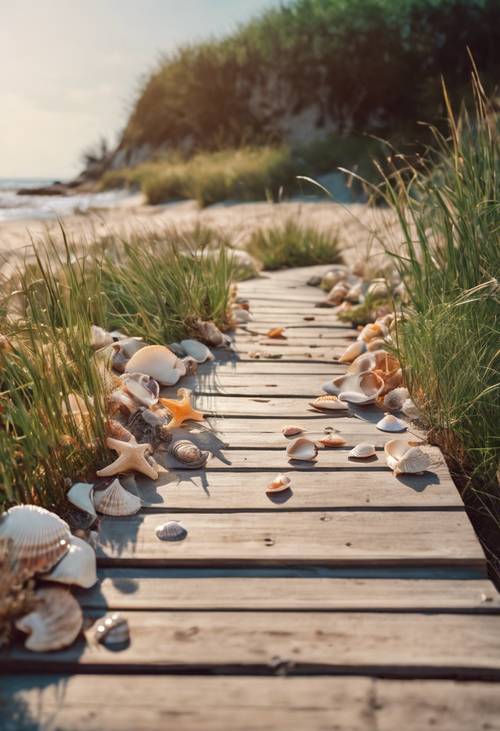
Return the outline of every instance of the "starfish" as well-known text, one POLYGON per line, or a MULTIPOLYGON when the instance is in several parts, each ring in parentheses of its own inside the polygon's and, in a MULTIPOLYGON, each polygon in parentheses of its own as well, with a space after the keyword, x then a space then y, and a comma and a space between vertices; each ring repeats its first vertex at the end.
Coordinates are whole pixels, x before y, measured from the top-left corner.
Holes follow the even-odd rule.
POLYGON ((153 460, 148 460, 148 456, 152 451, 151 445, 146 443, 138 443, 134 441, 125 442, 109 437, 106 440, 107 446, 117 452, 118 456, 113 463, 96 472, 97 476, 102 477, 109 477, 129 471, 136 471, 141 473, 154 480, 158 478, 158 471, 156 465, 153 460))
POLYGON ((190 401, 191 391, 187 389, 182 388, 178 390, 177 395, 181 397, 179 401, 169 399, 161 398, 160 402, 170 413, 172 417, 171 421, 168 423, 167 428, 172 429, 179 426, 186 420, 203 421, 205 415, 200 411, 193 408, 190 401))

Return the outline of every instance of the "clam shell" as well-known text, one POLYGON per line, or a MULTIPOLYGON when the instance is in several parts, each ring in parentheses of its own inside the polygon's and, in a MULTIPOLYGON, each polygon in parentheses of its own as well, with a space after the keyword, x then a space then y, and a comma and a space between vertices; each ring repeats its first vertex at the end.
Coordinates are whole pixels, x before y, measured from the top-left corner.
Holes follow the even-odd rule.
POLYGON ((318 449, 315 443, 308 439, 303 437, 301 437, 288 445, 286 451, 290 458, 303 461, 311 461, 315 460, 318 453, 318 449))
POLYGON ((125 373, 140 373, 148 375, 155 380, 161 385, 167 386, 176 384, 183 374, 178 367, 178 359, 176 355, 165 346, 157 345, 150 345, 142 348, 135 353, 130 359, 125 367, 125 373))
POLYGON ((83 618, 80 606, 68 589, 57 587, 48 587, 37 590, 36 595, 37 606, 33 611, 16 621, 16 628, 29 635, 25 642, 25 647, 30 650, 40 652, 56 650, 66 647, 72 644, 80 632, 83 624, 83 618))
POLYGON ((401 409, 405 416, 411 419, 418 419, 421 415, 420 411, 411 398, 407 398, 402 405, 401 409))
POLYGON ((127 644, 130 639, 129 627, 128 622, 119 612, 114 612, 99 620, 96 625, 95 632, 95 637, 98 642, 110 647, 127 644))
POLYGON ((339 356, 338 361, 344 363, 351 363, 359 356, 367 350, 367 344, 363 341, 355 341, 347 347, 345 351, 339 356))
POLYGON ((21 569, 25 569, 32 573, 48 571, 69 551, 71 536, 68 524, 58 516, 41 507, 33 505, 21 505, 10 508, 4 515, 0 523, 0 539, 12 539, 12 556, 17 566, 21 569))
POLYGON ((406 440, 395 439, 387 442, 384 447, 387 465, 393 470, 395 474, 419 474, 423 472, 430 466, 431 462, 429 455, 420 448, 412 445, 406 440))
POLYGON ((376 453, 375 446, 366 442, 362 442, 354 447, 349 453, 349 458, 364 459, 375 456, 376 453))
POLYGON ((376 423, 376 428, 382 431, 391 432, 401 432, 406 431, 407 425, 402 421, 393 415, 389 413, 385 413, 383 418, 376 423))
POLYGON ((399 387, 388 392, 385 396, 383 401, 384 407, 392 411, 397 411, 401 410, 404 402, 409 398, 409 394, 408 390, 404 387, 399 387))
POLYGON ((94 488, 93 484, 85 483, 76 483, 66 492, 66 497, 69 502, 79 509, 91 515, 96 518, 97 516, 93 500, 93 496, 94 488))
POLYGON ((160 390, 159 384, 155 379, 148 375, 140 373, 126 373, 119 378, 126 392, 137 402, 141 405, 147 407, 154 405, 158 402, 160 390))
POLYGON ((181 341, 180 345, 185 353, 199 363, 202 363, 208 360, 213 360, 214 356, 210 350, 205 344, 193 339, 187 339, 181 341))
POLYGON ((330 448, 339 447, 343 446, 347 443, 344 438, 337 434, 331 433, 319 439, 318 441, 322 446, 330 448))
POLYGON ((333 268, 325 274, 321 280, 320 285, 323 290, 328 291, 332 289, 337 283, 342 281, 346 279, 347 275, 347 271, 346 267, 342 266, 338 266, 333 268))
POLYGON ((283 474, 279 474, 267 485, 266 490, 267 493, 274 493, 284 491, 288 489, 291 481, 289 477, 283 474))
POLYGON ((339 282, 335 285, 334 285, 328 294, 326 300, 329 304, 339 305, 343 302, 347 295, 349 291, 349 286, 343 282, 339 282))
POLYGON ((379 376, 374 373, 369 371, 356 374, 350 374, 334 379, 332 385, 338 392, 338 396, 340 400, 356 404, 364 405, 373 403, 384 388, 384 382, 379 376))
POLYGON ((184 539, 187 535, 187 530, 179 521, 170 521, 160 525, 155 529, 155 533, 158 538, 163 541, 179 541, 184 539))
POLYGON ((282 428, 282 434, 286 437, 290 437, 303 433, 304 429, 302 427, 295 425, 287 425, 282 428))
POLYGON ((125 490, 117 478, 112 481, 110 485, 103 490, 96 490, 94 494, 94 504, 98 512, 105 515, 114 516, 125 516, 137 513, 141 507, 141 501, 139 497, 125 490))
POLYGON ((47 580, 65 584, 73 584, 85 588, 89 588, 95 584, 97 580, 96 567, 96 556, 92 547, 85 541, 73 535, 68 553, 59 561, 49 574, 46 574, 42 577, 47 580))
POLYGON ((340 400, 334 395, 322 395, 310 402, 310 406, 318 410, 348 410, 348 407, 346 403, 340 400))
POLYGON ((92 348, 96 349, 96 350, 107 346, 113 343, 113 335, 101 327, 94 325, 91 326, 90 340, 90 344, 92 348))
POLYGON ((205 465, 209 456, 209 451, 203 451, 194 443, 188 440, 178 440, 171 445, 168 452, 179 462, 189 468, 194 469, 199 468, 205 465))

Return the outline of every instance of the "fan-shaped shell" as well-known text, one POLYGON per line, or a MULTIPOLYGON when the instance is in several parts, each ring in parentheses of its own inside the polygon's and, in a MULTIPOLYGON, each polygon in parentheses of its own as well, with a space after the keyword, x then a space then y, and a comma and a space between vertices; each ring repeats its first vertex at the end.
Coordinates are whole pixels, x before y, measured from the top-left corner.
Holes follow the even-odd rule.
POLYGON ((169 521, 158 526, 155 530, 156 536, 163 541, 179 541, 184 539, 187 535, 187 530, 179 521, 169 521))
POLYGON ((168 452, 179 462, 185 466, 192 469, 200 468, 206 464, 209 455, 209 451, 203 451, 194 443, 188 440, 178 440, 171 445, 168 452))
POLYGON ((125 372, 130 373, 142 373, 147 375, 156 380, 159 384, 164 386, 173 385, 178 382, 183 373, 177 366, 177 356, 165 346, 157 345, 150 345, 142 348, 135 353, 130 359, 125 367, 125 372))
POLYGON ((155 379, 148 375, 141 373, 126 373, 119 378, 123 387, 128 394, 133 397, 135 401, 144 406, 149 407, 158 403, 160 389, 159 384, 155 379))
POLYGON ((365 405, 373 403, 384 388, 384 382, 379 376, 372 372, 365 372, 345 377, 345 383, 341 386, 341 390, 339 394, 339 399, 354 404, 365 405))
POLYGON ((41 507, 33 505, 21 505, 10 508, 5 514, 0 523, 0 539, 12 539, 12 557, 20 569, 25 569, 32 573, 48 571, 69 551, 71 536, 68 524, 58 516, 41 507))
POLYGON ((318 410, 338 410, 343 411, 348 410, 348 407, 346 403, 340 400, 334 395, 322 395, 313 400, 310 404, 312 407, 318 410))
POLYGON ((105 515, 114 516, 125 516, 137 513, 141 507, 141 501, 139 497, 131 493, 124 488, 118 479, 114 479, 109 486, 102 490, 94 492, 94 503, 98 512, 105 515))
POLYGON ((366 442, 362 442, 354 447, 349 453, 349 457, 357 459, 366 459, 375 456, 376 454, 375 446, 366 442))
POLYGON ((387 465, 393 470, 395 474, 419 474, 423 472, 430 466, 431 462, 429 455, 420 448, 412 445, 408 442, 404 440, 395 439, 387 442, 384 447, 387 465))
POLYGON ((266 493, 275 493, 283 491, 289 489, 290 483, 291 481, 289 477, 283 474, 279 474, 269 482, 266 488, 266 493))
POLYGON ((385 413, 383 418, 377 422, 376 426, 379 430, 389 432, 399 432, 406 431, 407 425, 402 421, 393 415, 389 413, 385 413))
POLYGON ((184 339, 180 344, 184 352, 199 363, 202 363, 208 360, 213 360, 214 356, 210 350, 205 344, 193 339, 184 339))
POLYGON ((66 497, 70 503, 79 509, 95 517, 97 517, 93 500, 94 487, 93 484, 85 483, 76 483, 66 492, 66 497))
POLYGON ((385 396, 383 401, 384 407, 392 411, 397 411, 401 410, 404 402, 409 398, 409 394, 408 390, 404 387, 398 387, 388 392, 385 396))
POLYGON ((96 556, 92 547, 85 541, 73 535, 68 553, 59 561, 49 574, 45 574, 43 578, 47 580, 65 584, 72 584, 80 586, 84 588, 89 588, 95 584, 97 580, 96 567, 96 556))
POLYGON ((339 356, 338 361, 344 363, 351 363, 358 357, 367 350, 367 344, 363 341, 355 341, 347 347, 345 351, 339 356))
POLYGON ((83 618, 80 606, 68 589, 57 587, 40 588, 36 593, 37 606, 33 611, 16 621, 16 628, 29 635, 25 642, 25 647, 31 651, 43 652, 61 649, 72 644, 80 632, 83 624, 83 618))
POLYGON ((97 641, 109 647, 124 645, 130 641, 130 635, 128 621, 119 612, 115 612, 107 615, 103 618, 98 620, 95 631, 95 636, 97 641))
POLYGON ((287 448, 287 453, 291 459, 294 459, 304 461, 313 461, 316 457, 318 453, 318 449, 315 443, 308 439, 302 437, 289 444, 287 448))
POLYGON ((305 430, 301 427, 296 425, 286 425, 288 426, 284 426, 282 430, 282 434, 286 437, 290 437, 295 436, 301 433, 305 430))

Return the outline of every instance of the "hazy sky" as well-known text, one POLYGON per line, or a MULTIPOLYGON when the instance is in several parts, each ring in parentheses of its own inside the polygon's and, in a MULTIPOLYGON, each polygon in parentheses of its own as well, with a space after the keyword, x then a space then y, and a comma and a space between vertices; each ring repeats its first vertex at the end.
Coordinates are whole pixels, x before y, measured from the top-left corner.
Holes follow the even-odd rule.
POLYGON ((69 177, 79 171, 81 150, 104 134, 113 144, 125 122, 142 77, 152 68, 162 52, 172 50, 179 44, 232 30, 241 21, 253 16, 263 8, 278 4, 278 0, 0 0, 0 177, 69 177))

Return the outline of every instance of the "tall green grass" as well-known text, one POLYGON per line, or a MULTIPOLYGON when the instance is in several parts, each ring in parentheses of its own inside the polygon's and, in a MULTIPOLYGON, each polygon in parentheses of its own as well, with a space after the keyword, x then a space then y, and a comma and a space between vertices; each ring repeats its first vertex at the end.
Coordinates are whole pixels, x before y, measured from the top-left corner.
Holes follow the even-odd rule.
POLYGON ((456 119, 447 96, 449 132, 446 137, 435 130, 435 147, 428 162, 395 174, 391 180, 386 179, 386 198, 399 218, 403 240, 402 249, 391 248, 392 256, 409 292, 409 303, 397 333, 397 347, 411 393, 421 410, 432 439, 442 447, 466 492, 474 491, 490 513, 500 516, 500 490, 497 480, 500 452, 499 424, 500 420, 500 303, 498 277, 500 270, 500 123, 498 115, 488 101, 476 75, 474 79, 475 114, 464 112, 456 119))

